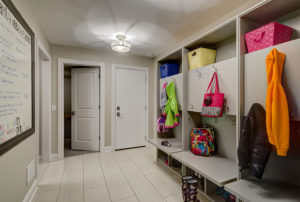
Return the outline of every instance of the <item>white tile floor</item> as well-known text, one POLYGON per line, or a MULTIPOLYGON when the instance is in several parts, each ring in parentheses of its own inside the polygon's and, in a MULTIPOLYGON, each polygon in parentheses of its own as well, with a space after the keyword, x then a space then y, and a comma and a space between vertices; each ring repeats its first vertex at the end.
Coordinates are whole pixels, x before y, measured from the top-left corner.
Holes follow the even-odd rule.
MULTIPOLYGON (((93 153, 70 157, 60 161, 50 163, 46 171, 39 184, 37 193, 34 198, 33 202, 109 202, 113 201, 122 202, 134 202, 138 201, 145 202, 158 202, 162 201, 173 202, 182 202, 180 178, 176 176, 165 168, 155 162, 155 147, 146 147, 107 153, 93 153)), ((203 198, 200 202, 207 202, 203 198)))

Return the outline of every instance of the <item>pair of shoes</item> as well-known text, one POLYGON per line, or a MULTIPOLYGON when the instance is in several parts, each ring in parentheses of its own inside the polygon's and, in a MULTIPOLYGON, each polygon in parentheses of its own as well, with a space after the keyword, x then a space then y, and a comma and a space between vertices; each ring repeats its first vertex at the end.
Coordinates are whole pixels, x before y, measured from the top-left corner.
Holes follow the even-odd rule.
POLYGON ((161 143, 161 145, 169 147, 171 147, 171 143, 167 140, 163 140, 161 143))

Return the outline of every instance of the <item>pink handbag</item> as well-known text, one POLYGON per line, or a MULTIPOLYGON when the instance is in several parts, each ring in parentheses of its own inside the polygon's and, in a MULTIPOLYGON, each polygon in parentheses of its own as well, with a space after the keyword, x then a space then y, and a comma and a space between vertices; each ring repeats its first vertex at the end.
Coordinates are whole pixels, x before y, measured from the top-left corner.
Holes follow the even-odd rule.
POLYGON ((204 96, 204 100, 203 102, 201 115, 203 116, 210 117, 222 117, 223 113, 224 95, 224 93, 220 93, 219 90, 218 77, 217 72, 214 72, 213 76, 210 82, 205 95, 204 96), (215 91, 216 92, 212 93, 212 85, 214 80, 215 82, 215 91), (209 90, 209 94, 208 92, 209 90))
POLYGON ((292 37, 293 29, 289 27, 276 22, 272 22, 259 28, 245 34, 245 40, 247 45, 248 53, 266 48, 272 46, 289 41, 292 37))

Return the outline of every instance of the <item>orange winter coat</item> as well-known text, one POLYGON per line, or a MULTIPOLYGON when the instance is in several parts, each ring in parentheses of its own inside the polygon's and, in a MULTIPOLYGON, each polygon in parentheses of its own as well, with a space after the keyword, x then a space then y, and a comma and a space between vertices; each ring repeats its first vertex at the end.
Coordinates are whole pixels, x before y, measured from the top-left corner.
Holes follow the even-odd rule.
POLYGON ((285 54, 281 52, 277 51, 277 49, 273 49, 268 55, 266 59, 266 66, 268 89, 267 87, 266 108, 266 123, 268 138, 270 143, 275 146, 277 151, 277 155, 282 156, 286 156, 289 148, 289 138, 290 134, 289 127, 289 118, 288 105, 286 95, 281 83, 282 76, 285 59, 285 54))

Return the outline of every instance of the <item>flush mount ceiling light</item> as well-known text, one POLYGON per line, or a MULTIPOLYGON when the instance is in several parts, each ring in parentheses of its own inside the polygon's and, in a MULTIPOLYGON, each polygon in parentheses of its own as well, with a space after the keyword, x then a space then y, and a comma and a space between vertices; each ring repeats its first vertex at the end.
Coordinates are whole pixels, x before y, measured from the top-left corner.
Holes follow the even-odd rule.
POLYGON ((128 42, 124 40, 126 40, 126 36, 124 35, 117 35, 116 38, 117 40, 112 42, 111 45, 112 50, 118 52, 128 52, 130 50, 131 46, 132 45, 128 42))

